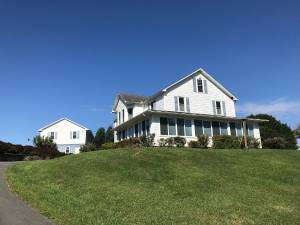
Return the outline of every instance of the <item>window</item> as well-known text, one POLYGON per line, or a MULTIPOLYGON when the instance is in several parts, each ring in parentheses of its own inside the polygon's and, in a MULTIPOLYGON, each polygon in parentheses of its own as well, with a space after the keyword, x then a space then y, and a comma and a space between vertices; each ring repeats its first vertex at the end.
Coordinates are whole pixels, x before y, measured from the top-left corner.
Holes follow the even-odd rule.
POLYGON ((203 135, 203 131, 202 120, 194 120, 195 130, 195 134, 196 136, 201 135, 203 135))
POLYGON ((123 108, 122 113, 122 122, 126 121, 125 120, 125 112, 123 108))
POLYGON ((79 132, 75 131, 72 131, 71 134, 71 139, 78 139, 79 137, 79 132))
POLYGON ((242 136, 243 135, 242 132, 242 127, 240 123, 237 123, 236 126, 237 136, 242 136))
POLYGON ((118 112, 118 121, 120 125, 121 123, 121 112, 118 112))
POLYGON ((147 120, 145 121, 146 127, 146 135, 149 135, 150 131, 150 127, 149 120, 147 120))
POLYGON ((204 134, 210 137, 212 136, 211 133, 211 125, 210 121, 203 121, 204 134))
POLYGON ((142 135, 146 135, 146 125, 144 120, 142 123, 142 135))
POLYGON ((254 128, 253 124, 247 124, 248 128, 248 134, 250 137, 254 137, 254 128))
POLYGON ((221 122, 220 121, 221 135, 228 135, 228 130, 227 123, 221 122))
POLYGON ((138 124, 135 124, 135 137, 138 137, 138 124))
POLYGON ((122 140, 121 139, 121 132, 118 132, 117 137, 118 141, 122 140))
POLYGON ((70 148, 71 147, 67 146, 65 152, 66 154, 70 154, 70 148))
POLYGON ((236 127, 235 123, 230 123, 230 128, 231 136, 237 136, 236 131, 236 127))
POLYGON ((202 79, 198 79, 197 82, 198 92, 204 93, 203 92, 203 84, 202 79))
POLYGON ((154 102, 151 102, 151 109, 154 110, 154 102))
POLYGON ((160 120, 160 129, 161 135, 168 135, 168 122, 167 118, 165 118, 161 117, 160 120))
POLYGON ((184 130, 184 119, 177 119, 177 132, 178 136, 184 136, 185 135, 184 130))
POLYGON ((50 132, 50 137, 49 138, 53 140, 54 138, 55 140, 55 132, 50 132))
POLYGON ((185 136, 192 136, 192 125, 191 120, 185 120, 185 136))
POLYGON ((183 99, 183 97, 179 97, 179 110, 181 111, 185 111, 184 97, 183 99))
POLYGON ((176 123, 175 119, 171 118, 169 118, 168 121, 168 125, 169 135, 176 135, 176 123))
POLYGON ((219 122, 212 122, 213 134, 213 136, 219 136, 220 134, 220 127, 219 122))
POLYGON ((126 133, 124 129, 122 132, 122 139, 125 139, 126 137, 126 133))
POLYGON ((139 137, 142 136, 142 124, 140 122, 138 125, 138 133, 139 137))
POLYGON ((216 101, 216 112, 219 116, 220 115, 222 114, 221 107, 221 102, 220 101, 216 101))

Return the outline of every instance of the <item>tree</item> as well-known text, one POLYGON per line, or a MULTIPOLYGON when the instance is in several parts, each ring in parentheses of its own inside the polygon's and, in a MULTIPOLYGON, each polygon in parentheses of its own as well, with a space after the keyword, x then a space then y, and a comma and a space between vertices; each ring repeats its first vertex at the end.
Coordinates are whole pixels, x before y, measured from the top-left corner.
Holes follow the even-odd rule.
POLYGON ((109 126, 107 129, 106 133, 106 137, 105 141, 106 143, 110 143, 114 142, 114 133, 112 129, 112 126, 109 126))
POLYGON ((105 141, 105 128, 99 128, 96 133, 94 140, 94 144, 98 147, 101 147, 103 143, 104 145, 105 141))
POLYGON ((92 132, 93 131, 88 130, 86 133, 86 144, 90 144, 94 142, 94 136, 92 132))
MULTIPOLYGON (((259 124, 260 128, 260 131, 262 142, 270 142, 270 138, 271 139, 277 138, 275 139, 281 138, 286 141, 285 142, 283 148, 286 149, 297 149, 297 146, 295 137, 293 132, 289 126, 276 119, 276 118, 270 115, 266 114, 260 114, 256 115, 250 115, 249 118, 261 119, 265 119, 270 121, 268 122, 264 122, 259 124)), ((269 146, 263 145, 263 147, 267 148, 269 146)))
POLYGON ((296 138, 300 138, 300 125, 298 125, 298 126, 294 131, 294 135, 295 133, 296 138))
POLYGON ((47 137, 42 137, 39 135, 37 135, 37 136, 33 138, 33 142, 34 146, 38 147, 42 147, 51 148, 57 149, 57 146, 56 145, 51 138, 47 137))

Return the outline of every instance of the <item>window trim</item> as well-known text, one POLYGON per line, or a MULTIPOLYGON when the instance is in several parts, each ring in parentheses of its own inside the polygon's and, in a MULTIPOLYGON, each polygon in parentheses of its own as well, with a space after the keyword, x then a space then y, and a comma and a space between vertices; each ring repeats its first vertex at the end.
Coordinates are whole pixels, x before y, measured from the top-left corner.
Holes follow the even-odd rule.
POLYGON ((223 115, 222 102, 223 101, 216 100, 215 103, 216 111, 216 115, 223 115), (220 105, 220 113, 218 113, 218 110, 217 103, 221 104, 220 105))
POLYGON ((181 112, 186 112, 187 111, 186 108, 186 101, 185 97, 182 97, 178 96, 178 111, 181 112), (181 110, 180 105, 180 104, 180 99, 183 99, 183 108, 185 109, 181 110))

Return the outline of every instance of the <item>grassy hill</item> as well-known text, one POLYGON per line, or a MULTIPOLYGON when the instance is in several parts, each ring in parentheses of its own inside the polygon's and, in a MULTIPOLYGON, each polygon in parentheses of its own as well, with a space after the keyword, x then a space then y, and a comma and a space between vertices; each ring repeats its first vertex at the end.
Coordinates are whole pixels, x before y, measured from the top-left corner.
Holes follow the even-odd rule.
POLYGON ((246 150, 213 150, 157 149, 135 150, 121 150, 101 151, 63 157, 55 160, 20 163, 8 169, 7 174, 7 179, 13 190, 34 207, 38 208, 43 214, 53 219, 58 224, 67 225, 88 225, 103 224, 107 225, 148 224, 206 224, 300 224, 300 152, 294 151, 246 150))

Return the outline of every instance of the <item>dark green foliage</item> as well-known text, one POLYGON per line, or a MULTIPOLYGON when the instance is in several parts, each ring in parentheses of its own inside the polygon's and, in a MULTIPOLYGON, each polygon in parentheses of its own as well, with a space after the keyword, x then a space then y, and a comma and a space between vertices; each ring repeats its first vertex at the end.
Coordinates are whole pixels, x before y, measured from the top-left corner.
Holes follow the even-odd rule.
POLYGON ((162 147, 166 147, 167 146, 166 139, 164 138, 160 138, 158 142, 159 142, 159 146, 162 147))
POLYGON ((42 148, 52 148, 57 149, 57 146, 56 145, 51 138, 47 137, 41 137, 40 135, 33 137, 33 142, 34 146, 42 148))
POLYGON ((177 147, 184 147, 186 143, 186 139, 182 137, 177 136, 179 137, 174 137, 174 145, 177 147))
POLYGON ((165 143, 166 141, 166 146, 170 147, 174 147, 174 138, 172 137, 168 137, 170 138, 166 138, 165 143))
POLYGON ((268 146, 270 147, 268 148, 275 149, 285 149, 285 148, 287 144, 287 142, 285 138, 279 137, 275 137, 271 138, 268 138, 264 140, 263 145, 268 146))
POLYGON ((300 138, 300 124, 294 131, 294 136, 295 134, 296 138, 300 138))
POLYGON ((89 130, 86 132, 86 144, 89 144, 94 142, 94 137, 93 133, 89 130))
POLYGON ((0 141, 0 158, 9 160, 7 161, 14 160, 22 160, 27 156, 38 156, 43 159, 52 158, 53 158, 65 155, 64 153, 59 152, 56 148, 44 147, 37 147, 29 146, 15 145, 13 144, 0 141))
POLYGON ((112 126, 109 126, 106 131, 106 135, 105 140, 106 143, 113 143, 114 141, 114 133, 112 129, 112 126))
POLYGON ((154 143, 155 134, 151 134, 147 136, 144 136, 146 135, 140 137, 140 141, 142 146, 145 147, 151 147, 155 144, 154 143))
POLYGON ((241 148, 241 138, 231 136, 227 135, 222 135, 220 136, 214 136, 213 139, 213 145, 212 147, 216 149, 237 149, 241 148))
POLYGON ((94 140, 94 144, 98 147, 102 147, 100 146, 105 143, 105 138, 106 134, 105 132, 105 128, 99 128, 96 133, 94 140))
POLYGON ((203 149, 208 147, 209 139, 207 135, 199 135, 197 136, 198 140, 196 141, 190 141, 189 143, 189 147, 194 148, 201 148, 203 149))
POLYGON ((290 127, 286 124, 281 123, 281 122, 273 117, 273 116, 265 114, 260 114, 256 115, 250 115, 249 118, 264 119, 270 120, 267 122, 260 123, 260 132, 263 145, 263 148, 272 148, 273 144, 270 145, 272 146, 268 146, 269 142, 270 141, 265 142, 266 139, 273 138, 284 138, 286 142, 285 143, 283 147, 285 149, 297 149, 297 146, 295 137, 293 132, 290 127))
POLYGON ((97 151, 99 149, 96 145, 92 143, 87 143, 89 144, 86 144, 80 147, 80 152, 84 152, 97 151))
MULTIPOLYGON (((248 148, 253 149, 258 148, 260 147, 260 143, 258 139, 256 139, 253 137, 248 136, 247 138, 247 142, 248 148)), ((242 149, 245 148, 245 144, 244 137, 240 137, 241 143, 241 147, 242 149)))
POLYGON ((113 149, 117 148, 117 144, 113 143, 104 143, 103 145, 102 143, 101 149, 106 150, 113 149))

